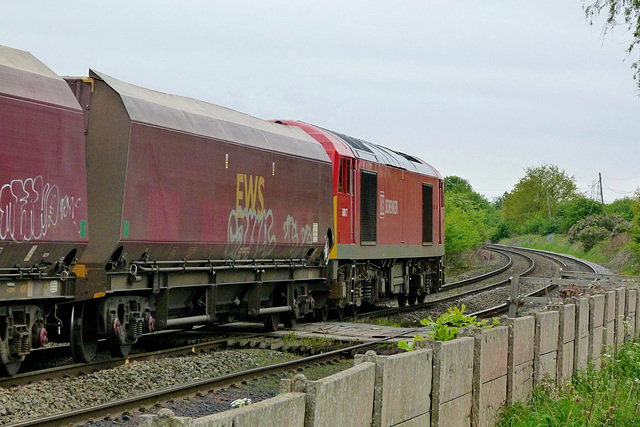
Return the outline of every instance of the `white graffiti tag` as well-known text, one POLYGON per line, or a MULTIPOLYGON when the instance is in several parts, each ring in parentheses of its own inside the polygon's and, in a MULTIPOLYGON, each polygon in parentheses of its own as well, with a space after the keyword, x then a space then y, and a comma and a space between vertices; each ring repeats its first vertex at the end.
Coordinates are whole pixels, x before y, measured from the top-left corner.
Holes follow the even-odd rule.
POLYGON ((272 210, 263 209, 259 212, 254 209, 239 207, 230 212, 228 223, 228 237, 227 256, 230 256, 239 258, 252 256, 255 257, 265 257, 271 253, 275 247, 276 243, 276 237, 273 232, 273 222, 274 222, 272 210), (250 253, 251 249, 255 244, 255 249, 253 254, 250 253))
POLYGON ((42 176, 22 180, 14 180, 0 188, 0 240, 28 241, 33 240, 38 240, 46 236, 48 231, 66 218, 75 219, 75 212, 79 205, 80 199, 68 196, 61 196, 58 186, 45 183, 42 176))
POLYGON ((297 224, 294 218, 290 215, 288 215, 286 220, 283 225, 284 235, 285 241, 288 241, 294 244, 295 246, 300 245, 304 245, 311 244, 313 239, 313 234, 311 228, 308 224, 298 230, 297 224))

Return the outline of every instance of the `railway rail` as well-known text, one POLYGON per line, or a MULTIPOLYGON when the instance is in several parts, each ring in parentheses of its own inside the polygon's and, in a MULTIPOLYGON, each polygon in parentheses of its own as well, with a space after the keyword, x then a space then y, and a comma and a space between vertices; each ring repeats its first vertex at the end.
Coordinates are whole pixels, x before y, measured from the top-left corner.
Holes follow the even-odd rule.
POLYGON ((421 328, 416 328, 412 330, 404 330, 396 334, 370 342, 351 345, 340 349, 305 357, 295 360, 241 371, 211 378, 207 378, 180 385, 138 395, 94 406, 58 413, 32 420, 28 420, 11 424, 13 426, 60 426, 84 422, 88 420, 102 418, 137 409, 146 406, 150 406, 160 401, 183 398, 215 389, 223 388, 259 377, 277 373, 295 370, 310 365, 330 361, 345 355, 353 356, 357 352, 363 352, 369 349, 378 347, 382 344, 401 336, 410 336, 421 328))

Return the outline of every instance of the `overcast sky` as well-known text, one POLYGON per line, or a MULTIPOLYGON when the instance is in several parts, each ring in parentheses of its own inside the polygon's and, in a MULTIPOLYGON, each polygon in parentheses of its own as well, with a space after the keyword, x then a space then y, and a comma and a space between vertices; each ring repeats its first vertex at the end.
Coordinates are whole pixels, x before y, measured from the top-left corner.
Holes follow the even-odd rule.
POLYGON ((631 195, 640 184, 640 121, 638 117, 640 102, 625 51, 630 36, 621 31, 602 39, 600 25, 589 27, 579 1, 542 0, 530 2, 508 0, 480 1, 331 1, 203 0, 199 1, 125 0, 96 2, 33 0, 26 2, 8 1, 0 7, 0 44, 30 52, 60 75, 86 75, 90 68, 140 86, 208 101, 265 119, 298 119, 417 156, 435 166, 444 176, 455 175, 468 180, 474 189, 490 200, 512 189, 528 168, 552 163, 576 179, 578 190, 591 197, 598 173, 602 173, 605 202, 631 195))

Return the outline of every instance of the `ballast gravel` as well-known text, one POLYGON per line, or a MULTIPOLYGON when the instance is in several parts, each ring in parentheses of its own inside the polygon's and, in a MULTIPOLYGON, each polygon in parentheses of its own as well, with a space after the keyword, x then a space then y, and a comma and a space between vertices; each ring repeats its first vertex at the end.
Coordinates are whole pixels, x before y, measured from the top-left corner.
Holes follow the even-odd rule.
POLYGON ((59 412, 78 409, 161 389, 256 367, 296 359, 296 355, 269 350, 251 349, 225 350, 213 353, 162 359, 140 363, 133 363, 79 377, 50 380, 7 389, 0 389, 0 425, 5 425, 25 420, 35 419, 59 412))

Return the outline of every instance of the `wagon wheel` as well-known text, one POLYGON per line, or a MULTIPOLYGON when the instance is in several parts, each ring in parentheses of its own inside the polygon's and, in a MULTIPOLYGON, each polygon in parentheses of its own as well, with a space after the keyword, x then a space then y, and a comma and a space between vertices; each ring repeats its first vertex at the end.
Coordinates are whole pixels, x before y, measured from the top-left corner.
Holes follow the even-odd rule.
POLYGON ((268 332, 272 332, 277 331, 279 326, 280 320, 280 316, 279 312, 274 314, 269 314, 264 316, 264 326, 267 331, 268 332))
POLYGON ((286 328, 290 328, 295 327, 297 323, 297 319, 295 313, 293 312, 287 312, 289 313, 285 313, 282 319, 284 327, 286 328))
POLYGON ((351 307, 352 316, 354 317, 357 316, 359 310, 359 306, 355 304, 352 304, 351 307))
POLYGON ((319 310, 320 317, 323 322, 326 322, 328 318, 329 312, 329 308, 327 304, 325 303, 319 310))
POLYGON ((108 348, 111 355, 115 357, 124 357, 128 356, 130 352, 132 347, 132 343, 127 342, 126 330, 124 326, 120 322, 119 318, 115 318, 113 324, 113 335, 109 336, 107 340, 108 348))
POLYGON ((417 296, 415 292, 410 292, 408 296, 408 301, 409 305, 415 305, 417 298, 417 296))
POLYGON ((108 340, 108 346, 110 354, 115 357, 124 357, 128 356, 132 348, 132 344, 124 345, 108 340))
POLYGON ((16 374, 18 372, 22 362, 20 360, 19 362, 15 362, 9 363, 8 364, 2 363, 0 371, 1 376, 12 376, 16 374))
POLYGON ((79 362, 90 362, 94 357, 97 351, 98 339, 96 332, 97 330, 97 318, 95 305, 86 301, 75 303, 72 310, 70 330, 70 340, 71 350, 74 361, 79 362))
POLYGON ((12 358, 9 353, 8 343, 6 341, 1 343, 2 347, 0 350, 0 375, 5 376, 12 376, 16 374, 19 370, 22 362, 24 360, 24 356, 16 358, 12 358))
POLYGON ((417 302, 421 304, 424 303, 426 297, 426 293, 423 292, 423 293, 417 295, 417 302))
POLYGON ((398 304, 399 307, 403 307, 406 306, 407 300, 406 295, 403 293, 399 293, 401 294, 397 294, 397 298, 398 304))
POLYGON ((344 318, 345 314, 345 307, 343 306, 341 307, 339 306, 336 308, 337 312, 337 316, 339 320, 342 320, 344 318))

